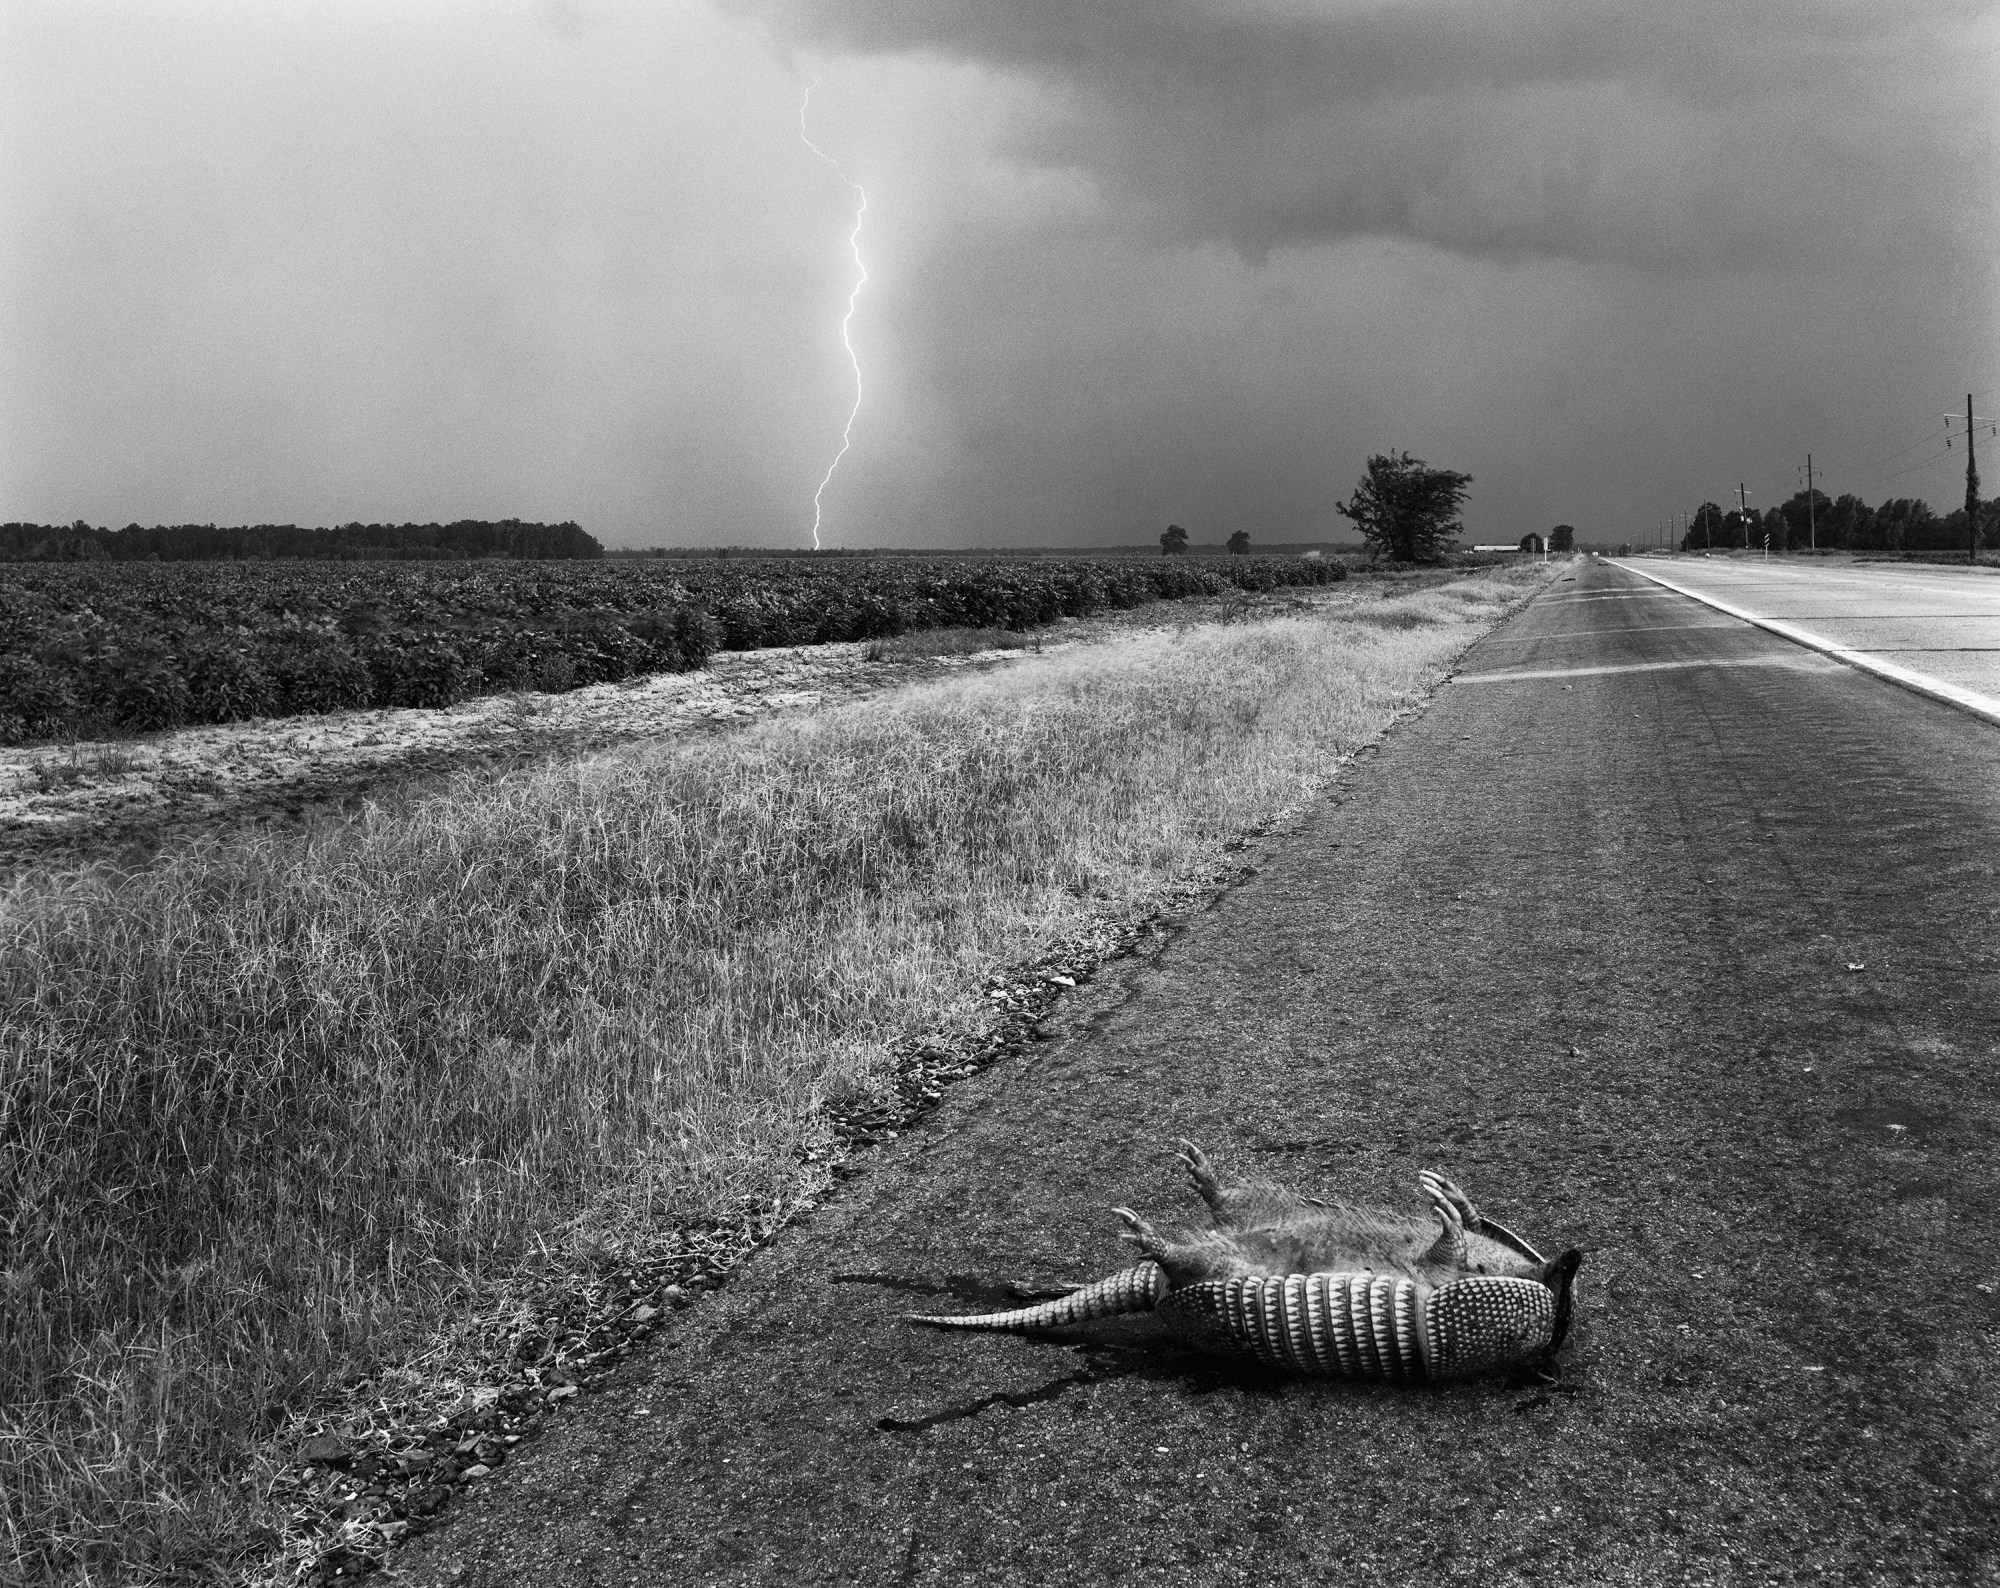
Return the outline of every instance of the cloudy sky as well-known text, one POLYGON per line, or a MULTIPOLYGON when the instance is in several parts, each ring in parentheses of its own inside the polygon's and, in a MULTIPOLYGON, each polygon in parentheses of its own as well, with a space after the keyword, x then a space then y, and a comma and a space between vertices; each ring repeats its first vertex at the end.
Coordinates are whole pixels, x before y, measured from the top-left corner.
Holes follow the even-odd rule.
POLYGON ((840 328, 857 275, 848 243, 862 184, 864 285, 851 322, 863 402, 822 506, 825 545, 1091 545, 1152 540, 1171 519, 1202 540, 1323 540, 1348 532, 1335 510, 1373 452, 1399 448, 1475 476, 1466 525, 1482 541, 1571 521, 1587 539, 1645 539, 1663 518, 1747 483, 1754 506, 1789 495, 1809 450, 1834 494, 1962 496, 1957 454, 1927 442, 1969 390, 2000 404, 1995 133, 2000 7, 1935 0, 448 0, 0 0, 0 520, 236 523, 575 518, 609 544, 812 544, 815 490, 838 449, 856 387, 840 328))

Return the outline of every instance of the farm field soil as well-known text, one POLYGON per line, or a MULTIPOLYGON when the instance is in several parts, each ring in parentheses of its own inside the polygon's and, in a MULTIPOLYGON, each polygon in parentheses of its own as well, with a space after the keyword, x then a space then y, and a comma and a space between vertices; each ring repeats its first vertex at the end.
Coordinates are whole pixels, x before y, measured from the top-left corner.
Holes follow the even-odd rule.
MULTIPOLYGON (((873 694, 924 678, 1007 665, 1025 652, 993 649, 963 655, 927 654, 922 634, 897 639, 716 653, 701 672, 658 674, 556 694, 520 693, 482 697, 445 708, 376 709, 252 721, 57 746, 0 747, 0 877, 34 866, 142 859, 165 841, 246 821, 298 824, 351 810, 361 799, 411 791, 456 770, 529 764, 644 739, 703 732, 873 694), (887 659, 868 659, 879 646, 887 659)), ((1043 650, 1086 645, 1118 634, 1187 627, 1292 612, 1357 608, 1437 581, 1435 574, 1171 601, 1066 620, 1015 639, 1043 650)))

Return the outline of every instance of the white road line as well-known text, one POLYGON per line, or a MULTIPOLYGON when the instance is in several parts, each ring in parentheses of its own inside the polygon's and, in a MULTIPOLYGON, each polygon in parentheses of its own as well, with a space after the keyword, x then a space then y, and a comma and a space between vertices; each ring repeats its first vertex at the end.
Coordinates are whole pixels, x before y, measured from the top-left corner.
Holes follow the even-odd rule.
POLYGON ((1458 684, 1490 684, 1567 678, 1720 668, 1758 667, 1817 672, 1827 670, 1831 665, 1783 654, 1747 658, 1687 660, 1589 666, 1452 675, 1451 682, 1458 684))
POLYGON ((1991 622, 2000 614, 1991 612, 1941 612, 1933 610, 1893 611, 1876 610, 1864 613, 1848 611, 1809 612, 1793 612, 1792 618, 1808 621, 1817 617, 1846 622, 1968 621, 1991 622))
POLYGON ((1657 598, 1659 592, 1649 591, 1612 591, 1604 592, 1553 594, 1542 596, 1537 604, 1548 604, 1554 602, 1619 600, 1646 598, 1657 598))
POLYGON ((1868 672, 1917 693, 1948 703, 1983 719, 2000 725, 2000 699, 1954 685, 1843 645, 1791 623, 1765 618, 1693 588, 1686 587, 1651 571, 1616 560, 1611 563, 1663 587, 1857 669, 1868 672))
POLYGON ((1486 644, 1531 644, 1547 640, 1657 632, 1689 632, 1733 630, 1739 626, 1733 622, 1702 622, 1700 623, 1637 625, 1617 628, 1601 628, 1509 637, 1493 636, 1485 640, 1486 644))

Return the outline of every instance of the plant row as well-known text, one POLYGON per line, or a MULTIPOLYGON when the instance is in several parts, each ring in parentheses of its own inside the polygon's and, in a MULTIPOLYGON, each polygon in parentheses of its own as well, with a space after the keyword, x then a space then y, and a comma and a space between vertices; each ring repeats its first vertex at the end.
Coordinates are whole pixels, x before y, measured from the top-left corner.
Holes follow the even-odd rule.
POLYGON ((1022 630, 1103 609, 1227 591, 1337 582, 1346 570, 1334 561, 1269 557, 1197 565, 1180 559, 1043 562, 719 561, 713 564, 607 563, 318 563, 17 565, 0 572, 0 743, 368 707, 443 706, 483 694, 525 689, 555 692, 657 672, 697 670, 715 650, 807 645, 958 626, 1022 630))

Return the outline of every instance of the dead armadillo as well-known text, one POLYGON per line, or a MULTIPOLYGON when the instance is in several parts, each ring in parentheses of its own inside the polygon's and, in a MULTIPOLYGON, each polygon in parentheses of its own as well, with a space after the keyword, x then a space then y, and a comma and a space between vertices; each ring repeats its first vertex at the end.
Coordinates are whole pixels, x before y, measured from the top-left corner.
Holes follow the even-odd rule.
POLYGON ((1567 1332, 1580 1253, 1573 1248, 1551 1261, 1503 1225, 1482 1216, 1459 1188, 1433 1171, 1418 1178, 1436 1221, 1394 1211, 1325 1201, 1266 1185, 1221 1186, 1200 1148, 1182 1140, 1179 1155, 1213 1219, 1213 1230, 1166 1239, 1130 1209, 1114 1209, 1128 1227, 1124 1235, 1148 1260, 1053 1301, 990 1315, 914 1317, 913 1321, 942 1327, 1024 1333, 1060 1328, 1118 1314, 1155 1313, 1185 1342, 1207 1349, 1253 1354, 1270 1367, 1307 1374, 1408 1382, 1454 1378, 1529 1364, 1559 1349, 1567 1332))

